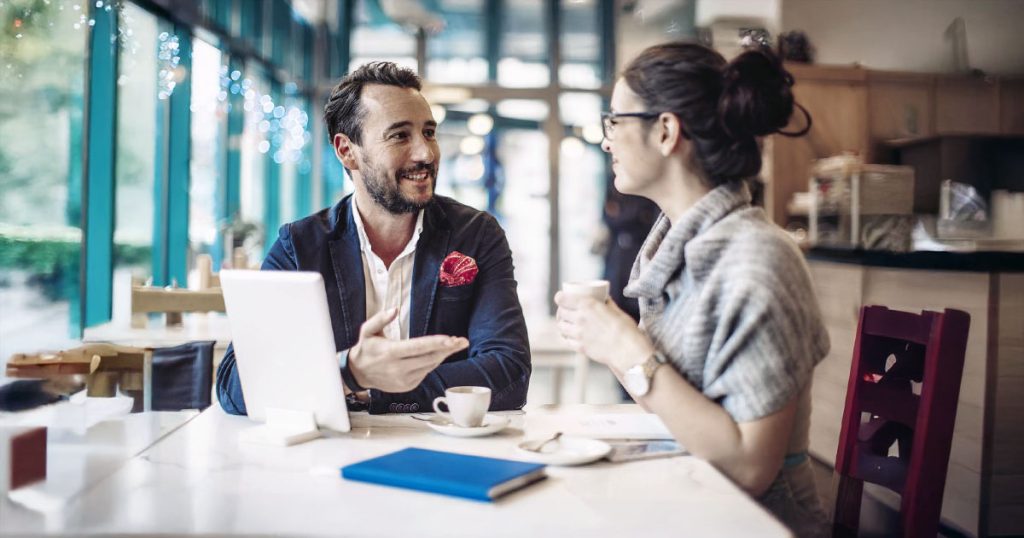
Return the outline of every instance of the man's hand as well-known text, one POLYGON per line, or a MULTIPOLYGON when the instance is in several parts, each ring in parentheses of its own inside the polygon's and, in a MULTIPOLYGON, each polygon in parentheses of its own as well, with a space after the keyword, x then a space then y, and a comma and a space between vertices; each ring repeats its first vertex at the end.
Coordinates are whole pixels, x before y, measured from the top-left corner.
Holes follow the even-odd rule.
POLYGON ((428 374, 450 355, 468 347, 469 343, 466 338, 441 335, 432 335, 398 341, 386 339, 383 335, 383 329, 399 315, 397 307, 376 313, 361 326, 359 340, 350 350, 349 357, 351 371, 361 386, 391 393, 407 392, 417 387, 428 374))

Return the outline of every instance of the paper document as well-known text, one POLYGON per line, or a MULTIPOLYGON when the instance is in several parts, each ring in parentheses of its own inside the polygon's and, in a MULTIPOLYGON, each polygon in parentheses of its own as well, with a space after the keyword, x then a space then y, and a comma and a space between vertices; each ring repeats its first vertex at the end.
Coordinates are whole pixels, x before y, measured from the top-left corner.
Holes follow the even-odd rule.
POLYGON ((570 414, 526 415, 526 432, 529 437, 549 435, 559 431, 567 435, 609 440, 629 439, 640 440, 669 440, 674 439, 664 424, 657 415, 650 413, 608 413, 604 414, 592 414, 574 415, 570 414))

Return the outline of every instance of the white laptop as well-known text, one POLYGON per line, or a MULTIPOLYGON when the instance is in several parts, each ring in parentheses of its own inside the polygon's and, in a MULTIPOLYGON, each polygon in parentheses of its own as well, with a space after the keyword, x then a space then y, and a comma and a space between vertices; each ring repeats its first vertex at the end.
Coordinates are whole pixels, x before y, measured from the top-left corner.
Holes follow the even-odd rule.
POLYGON ((232 336, 238 372, 249 417, 255 421, 266 422, 266 426, 243 433, 247 440, 288 445, 320 436, 316 426, 342 432, 350 431, 350 426, 337 359, 332 327, 322 277, 315 272, 222 270, 220 279, 232 336))

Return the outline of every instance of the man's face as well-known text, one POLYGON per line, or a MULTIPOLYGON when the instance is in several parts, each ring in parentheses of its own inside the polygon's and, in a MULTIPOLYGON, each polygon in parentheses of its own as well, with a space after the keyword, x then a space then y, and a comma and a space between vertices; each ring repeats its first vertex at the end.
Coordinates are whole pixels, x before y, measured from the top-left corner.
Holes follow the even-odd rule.
POLYGON ((436 136, 436 126, 430 108, 420 93, 414 89, 372 84, 363 88, 361 99, 365 112, 361 146, 356 149, 355 156, 364 185, 374 202, 392 214, 412 213, 424 208, 433 198, 440 152, 436 136))

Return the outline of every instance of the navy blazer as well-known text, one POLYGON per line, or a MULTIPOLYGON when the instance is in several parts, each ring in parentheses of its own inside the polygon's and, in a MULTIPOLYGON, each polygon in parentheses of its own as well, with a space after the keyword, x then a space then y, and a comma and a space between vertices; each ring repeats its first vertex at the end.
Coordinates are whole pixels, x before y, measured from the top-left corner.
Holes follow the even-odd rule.
MULTIPOLYGON (((464 385, 485 386, 492 388, 491 410, 519 409, 525 404, 531 369, 530 352, 526 327, 516 289, 511 252, 503 230, 492 216, 445 197, 437 196, 424 210, 423 230, 416 246, 411 294, 409 338, 437 334, 467 337, 470 347, 449 357, 410 392, 396 394, 370 389, 370 413, 430 411, 433 399, 444 394, 445 388, 464 385), (454 250, 475 259, 480 272, 472 283, 454 287, 439 285, 441 261, 454 250)), ((350 195, 331 207, 280 228, 279 235, 260 269, 316 271, 323 276, 337 350, 347 350, 358 342, 360 325, 366 320, 365 284, 359 238, 351 210, 350 195)), ((222 407, 230 414, 247 414, 231 346, 217 369, 217 395, 222 407)))

